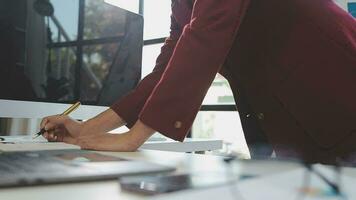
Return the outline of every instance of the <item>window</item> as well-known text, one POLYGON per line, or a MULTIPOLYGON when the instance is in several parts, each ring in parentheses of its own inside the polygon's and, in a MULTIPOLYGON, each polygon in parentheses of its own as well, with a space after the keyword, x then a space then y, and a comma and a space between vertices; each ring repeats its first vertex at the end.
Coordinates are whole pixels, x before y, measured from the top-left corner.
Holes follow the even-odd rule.
POLYGON ((356 18, 356 2, 349 2, 348 5, 348 10, 351 15, 356 18))
POLYGON ((119 7, 135 13, 139 13, 139 0, 105 0, 105 2, 119 7))
POLYGON ((229 146, 226 150, 227 154, 233 152, 245 158, 249 158, 249 151, 245 139, 240 121, 239 115, 237 112, 225 111, 201 111, 197 116, 195 120, 194 124, 192 128, 192 138, 210 138, 219 139, 223 140, 226 146, 229 146))
POLYGON ((50 22, 50 27, 52 31, 52 40, 57 42, 64 41, 71 41, 76 40, 77 36, 78 28, 79 5, 77 0, 60 1, 56 0, 49 1, 53 4, 54 8, 59 8, 55 10, 53 21, 52 19, 50 22), (57 29, 61 26, 61 30, 57 29), (67 34, 63 35, 63 33, 64 32, 67 34), (62 24, 59 27, 58 24, 62 24))
POLYGON ((144 77, 148 75, 153 69, 155 65, 156 61, 157 58, 160 53, 161 47, 164 44, 158 43, 160 44, 148 45, 144 46, 143 51, 142 71, 142 77, 144 77))
POLYGON ((230 105, 235 103, 232 91, 228 82, 224 77, 219 74, 218 73, 210 88, 203 102, 203 105, 230 105))
POLYGON ((144 0, 144 8, 143 12, 144 20, 144 39, 146 40, 166 37, 169 35, 170 27, 171 4, 171 0, 144 0))
MULTIPOLYGON (((134 87, 141 77, 139 65, 141 57, 134 58, 135 55, 140 56, 141 51, 140 47, 142 38, 142 18, 114 5, 109 5, 107 1, 101 0, 69 0, 65 2, 58 0, 50 0, 54 8, 54 14, 44 19, 44 23, 49 27, 44 35, 47 34, 50 38, 47 45, 48 51, 48 63, 46 67, 46 71, 49 77, 46 81, 46 96, 52 101, 57 100, 65 102, 75 99, 80 99, 83 103, 88 104, 109 105, 119 96, 105 95, 105 92, 109 92, 108 86, 110 83, 110 88, 117 87, 115 91, 119 91, 117 86, 126 84, 117 83, 116 86, 110 80, 116 73, 109 74, 109 72, 113 72, 116 66, 125 64, 138 67, 134 74, 126 82, 132 87, 128 87, 126 91, 130 90, 134 87), (116 64, 127 55, 123 51, 130 55, 130 60, 121 64, 116 64), (126 48, 127 45, 132 45, 136 48, 126 48), (131 49, 136 49, 133 54, 131 49), (140 20, 133 20, 134 17, 140 20)), ((130 9, 136 6, 139 11, 139 1, 130 0, 124 2, 131 2, 124 5, 130 9)), ((119 4, 121 1, 114 1, 119 4)), ((133 67, 129 70, 134 70, 133 67)))
POLYGON ((335 3, 345 10, 349 12, 352 16, 356 18, 356 1, 354 0, 334 0, 335 3))

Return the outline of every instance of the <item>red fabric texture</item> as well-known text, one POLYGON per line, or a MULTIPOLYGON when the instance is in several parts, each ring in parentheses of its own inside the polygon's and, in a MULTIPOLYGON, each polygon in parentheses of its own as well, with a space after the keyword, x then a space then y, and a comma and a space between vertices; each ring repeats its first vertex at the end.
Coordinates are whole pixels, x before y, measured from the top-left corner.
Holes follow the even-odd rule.
POLYGON ((171 33, 163 46, 154 71, 143 80, 134 91, 114 104, 111 108, 124 118, 130 127, 139 119, 144 123, 159 132, 176 140, 183 141, 192 124, 207 91, 218 72, 222 70, 228 73, 229 81, 234 92, 234 84, 242 84, 256 112, 263 112, 267 116, 261 123, 271 142, 277 150, 282 146, 294 146, 303 155, 312 148, 299 146, 316 144, 321 149, 332 148, 339 144, 352 133, 356 132, 356 23, 354 19, 330 0, 272 0, 268 1, 248 0, 196 0, 193 7, 185 0, 176 0, 172 5, 172 18, 171 33), (289 138, 295 138, 293 142, 289 138))

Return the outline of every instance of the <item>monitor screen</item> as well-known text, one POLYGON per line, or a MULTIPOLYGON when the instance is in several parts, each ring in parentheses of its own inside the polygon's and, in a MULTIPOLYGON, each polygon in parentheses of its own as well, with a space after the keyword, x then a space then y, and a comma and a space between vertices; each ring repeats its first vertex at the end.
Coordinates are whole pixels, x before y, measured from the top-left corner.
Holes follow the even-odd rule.
POLYGON ((143 37, 143 18, 139 15, 106 3, 102 0, 8 0, 0 2, 0 99, 34 101, 43 102, 70 103, 79 100, 84 104, 108 106, 126 94, 136 86, 141 77, 141 68, 143 37))

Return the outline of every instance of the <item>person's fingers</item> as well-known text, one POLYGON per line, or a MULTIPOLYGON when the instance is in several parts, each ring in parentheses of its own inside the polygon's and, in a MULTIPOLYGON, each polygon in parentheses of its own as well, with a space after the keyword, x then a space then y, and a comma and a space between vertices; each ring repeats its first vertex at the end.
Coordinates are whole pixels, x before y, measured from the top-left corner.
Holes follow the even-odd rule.
POLYGON ((44 137, 50 142, 58 142, 60 138, 59 136, 63 134, 58 133, 58 131, 56 130, 52 130, 47 132, 44 134, 44 137))
POLYGON ((47 118, 43 118, 40 124, 40 129, 43 129, 44 127, 48 122, 48 118, 46 117, 47 118))
POLYGON ((49 121, 54 120, 60 116, 61 115, 51 115, 53 116, 48 116, 42 119, 41 124, 40 122, 40 127, 41 129, 45 127, 45 126, 49 121))
POLYGON ((65 136, 63 135, 65 134, 59 134, 61 133, 57 134, 56 135, 56 141, 59 142, 63 142, 65 136))
POLYGON ((59 142, 57 140, 57 136, 55 136, 49 139, 48 138, 48 142, 59 142))
POLYGON ((52 116, 48 117, 43 121, 47 122, 45 123, 43 128, 47 131, 55 128, 55 127, 64 125, 68 120, 70 118, 67 116, 63 116, 55 115, 57 116, 52 116))
POLYGON ((48 136, 47 140, 51 142, 55 141, 54 138, 55 135, 53 131, 49 131, 51 132, 48 132, 48 136))
POLYGON ((48 139, 48 133, 46 131, 44 134, 43 132, 43 137, 47 139, 48 139))
POLYGON ((52 138, 54 137, 48 137, 47 140, 49 142, 54 142, 56 141, 52 138))
POLYGON ((54 129, 56 130, 51 130, 44 132, 43 137, 47 139, 49 141, 55 141, 59 140, 59 136, 63 134, 61 134, 57 131, 59 130, 54 129))
POLYGON ((45 125, 44 130, 47 132, 51 132, 55 130, 58 126, 59 125, 49 122, 45 125))
POLYGON ((71 119, 68 117, 70 116, 64 115, 55 115, 57 116, 53 116, 49 118, 49 121, 53 123, 60 124, 65 124, 67 120, 71 119))
POLYGON ((64 130, 59 129, 55 129, 54 131, 55 137, 54 139, 58 142, 63 142, 65 137, 69 137, 70 136, 63 131, 64 130))

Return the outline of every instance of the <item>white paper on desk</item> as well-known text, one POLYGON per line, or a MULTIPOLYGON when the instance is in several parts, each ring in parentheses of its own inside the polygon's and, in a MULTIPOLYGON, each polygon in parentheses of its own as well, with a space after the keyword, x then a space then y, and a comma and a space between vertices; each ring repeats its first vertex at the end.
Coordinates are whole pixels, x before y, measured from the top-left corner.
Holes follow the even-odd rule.
POLYGON ((39 137, 33 140, 31 136, 1 136, 6 140, 3 142, 10 142, 8 143, 1 143, 0 141, 0 150, 3 151, 27 151, 48 150, 56 150, 75 149, 80 149, 80 147, 75 145, 66 144, 61 142, 47 142, 47 140, 42 137, 39 137))
POLYGON ((0 141, 0 143, 13 143, 17 144, 28 143, 47 143, 47 141, 46 139, 42 137, 38 137, 34 139, 33 140, 33 136, 29 135, 25 135, 21 136, 2 136, 0 137, 5 139, 4 141, 0 141))
POLYGON ((68 144, 60 142, 54 142, 52 143, 30 143, 10 144, 1 144, 0 142, 0 151, 32 151, 51 150, 57 150, 76 149, 80 149, 80 147, 75 145, 68 144))

